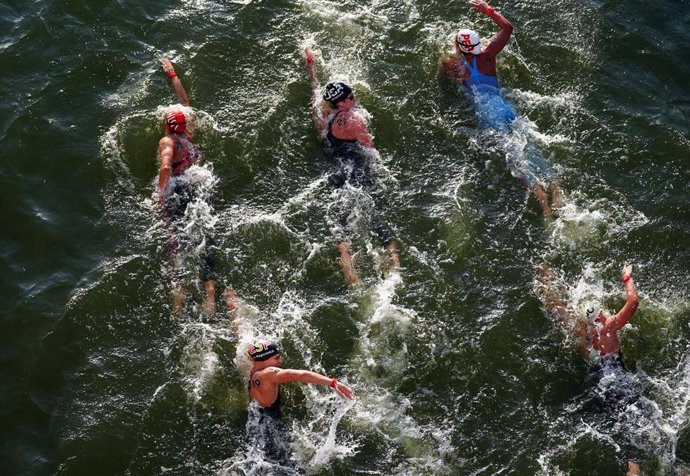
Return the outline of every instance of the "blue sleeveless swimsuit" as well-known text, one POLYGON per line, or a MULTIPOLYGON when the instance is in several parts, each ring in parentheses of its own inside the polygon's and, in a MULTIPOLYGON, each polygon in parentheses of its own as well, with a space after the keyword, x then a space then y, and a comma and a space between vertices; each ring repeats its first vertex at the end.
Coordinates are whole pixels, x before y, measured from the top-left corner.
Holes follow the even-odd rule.
MULTIPOLYGON (((475 111, 482 125, 503 133, 511 133, 511 124, 517 118, 512 105, 505 101, 499 89, 497 76, 480 73, 476 65, 476 55, 473 58, 471 66, 461 54, 460 61, 469 73, 465 83, 475 107, 475 111)), ((513 153, 507 153, 506 161, 511 173, 524 187, 531 189, 542 181, 550 182, 553 175, 551 168, 543 158, 541 153, 529 142, 522 150, 517 150, 513 153)))
POLYGON ((499 130, 506 131, 516 116, 512 106, 506 102, 501 94, 496 76, 483 74, 478 69, 476 65, 476 56, 473 56, 472 65, 467 62, 462 54, 460 60, 461 64, 469 72, 469 76, 465 81, 465 86, 470 90, 473 102, 475 103, 475 109, 481 123, 486 126, 499 130))

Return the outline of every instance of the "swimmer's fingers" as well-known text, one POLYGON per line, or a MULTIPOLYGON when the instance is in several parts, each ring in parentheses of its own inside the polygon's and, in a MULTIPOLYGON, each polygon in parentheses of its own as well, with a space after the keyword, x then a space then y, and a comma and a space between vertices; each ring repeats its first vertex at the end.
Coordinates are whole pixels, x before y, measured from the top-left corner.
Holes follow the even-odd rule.
POLYGON ((311 49, 311 48, 308 47, 304 49, 304 55, 306 62, 308 68, 314 67, 313 66, 315 60, 315 57, 311 49))
POLYGON ((630 276, 632 275, 632 265, 625 265, 622 270, 622 275, 625 276, 627 275, 630 276))
POLYGON ((355 397, 351 389, 345 385, 340 382, 338 382, 335 387, 334 389, 337 395, 341 397, 342 398, 346 398, 351 400, 355 397))
POLYGON ((471 5, 475 8, 475 10, 481 13, 485 13, 488 8, 488 3, 483 0, 470 0, 471 5))
POLYGON ((164 57, 159 59, 162 65, 163 69, 166 73, 172 71, 174 71, 174 68, 171 62, 168 58, 164 57))

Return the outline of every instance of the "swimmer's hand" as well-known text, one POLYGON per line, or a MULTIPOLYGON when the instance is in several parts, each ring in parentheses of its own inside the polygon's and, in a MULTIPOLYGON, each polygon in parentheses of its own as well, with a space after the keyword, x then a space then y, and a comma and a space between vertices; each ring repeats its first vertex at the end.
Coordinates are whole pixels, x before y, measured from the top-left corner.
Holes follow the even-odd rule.
POLYGON ((309 47, 305 48, 304 53, 306 61, 308 67, 313 65, 315 58, 313 53, 309 47))
POLYGON ((476 11, 480 13, 487 14, 488 11, 490 7, 489 6, 487 2, 483 0, 470 0, 470 4, 474 7, 476 11))
POLYGON ((175 73, 174 67, 169 59, 165 57, 164 57, 160 59, 164 72, 171 78, 175 76, 176 76, 176 71, 175 73))
POLYGON ((622 270, 622 279, 624 283, 628 281, 632 276, 632 265, 625 265, 622 270))
POLYGON ((354 399, 354 394, 352 390, 344 384, 336 380, 335 381, 335 385, 331 384, 331 388, 333 388, 337 395, 342 398, 346 398, 351 400, 354 399))

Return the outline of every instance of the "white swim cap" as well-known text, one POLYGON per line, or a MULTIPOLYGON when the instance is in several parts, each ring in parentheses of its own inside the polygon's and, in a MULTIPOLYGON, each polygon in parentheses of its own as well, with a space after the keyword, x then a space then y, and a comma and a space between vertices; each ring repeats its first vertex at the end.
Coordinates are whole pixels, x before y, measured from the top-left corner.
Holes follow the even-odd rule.
POLYGON ((480 42, 480 38, 478 34, 474 31, 467 29, 460 29, 456 36, 456 41, 458 45, 462 52, 477 55, 480 53, 481 49, 480 42))
POLYGON ((586 312, 586 317, 588 321, 593 322, 597 318, 601 311, 601 309, 598 305, 594 304, 589 304, 586 309, 585 314, 586 312))

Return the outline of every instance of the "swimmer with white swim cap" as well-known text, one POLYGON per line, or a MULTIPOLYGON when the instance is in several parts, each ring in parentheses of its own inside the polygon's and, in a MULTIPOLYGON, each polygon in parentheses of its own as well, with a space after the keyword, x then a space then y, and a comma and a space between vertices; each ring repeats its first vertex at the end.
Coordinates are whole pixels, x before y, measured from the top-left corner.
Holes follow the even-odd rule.
MULTIPOLYGON (((497 78, 496 57, 506 46, 511 36, 513 29, 512 23, 483 0, 470 0, 471 5, 480 13, 487 14, 501 29, 483 45, 477 32, 463 28, 454 35, 455 54, 449 56, 442 61, 442 73, 449 79, 464 84, 471 93, 477 104, 477 114, 482 124, 500 131, 509 131, 512 123, 515 119, 515 113, 512 106, 504 100, 501 94, 497 78)), ((560 191, 558 181, 551 178, 548 165, 543 161, 533 159, 529 165, 512 172, 523 186, 533 192, 539 203, 546 218, 550 219, 554 216, 553 208, 560 207, 560 191), (549 184, 543 185, 533 169, 538 169, 542 181, 549 184)))
POLYGON ((508 42, 513 30, 512 23, 482 0, 470 0, 471 5, 480 13, 487 14, 501 29, 482 47, 478 32, 468 29, 460 29, 455 36, 454 43, 457 53, 443 60, 443 70, 447 76, 469 86, 476 86, 487 85, 498 88, 496 65, 496 56, 501 52, 508 42))
POLYGON ((601 358, 614 359, 620 361, 620 345, 616 333, 628 323, 639 305, 639 298, 635 284, 632 278, 632 265, 624 266, 621 273, 622 280, 626 293, 626 301, 622 308, 613 316, 607 315, 598 304, 588 304, 585 310, 585 321, 569 310, 557 288, 557 283, 551 270, 546 263, 540 262, 535 265, 537 272, 537 279, 542 285, 539 291, 545 306, 549 312, 562 322, 566 327, 572 330, 581 352, 585 357, 589 355, 589 349, 593 349, 601 358))

